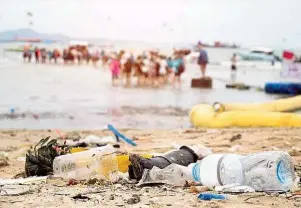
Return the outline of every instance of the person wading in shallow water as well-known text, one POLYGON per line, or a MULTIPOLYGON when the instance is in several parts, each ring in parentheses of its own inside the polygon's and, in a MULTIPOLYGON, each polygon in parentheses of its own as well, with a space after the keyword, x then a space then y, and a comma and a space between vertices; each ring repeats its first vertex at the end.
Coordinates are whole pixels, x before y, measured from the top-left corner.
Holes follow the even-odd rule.
POLYGON ((231 59, 231 81, 234 82, 236 81, 236 77, 237 69, 236 64, 237 60, 236 58, 236 54, 234 53, 231 59))
POLYGON ((40 61, 41 52, 39 48, 37 46, 35 49, 35 55, 36 63, 39 63, 40 61))
POLYGON ((113 53, 112 58, 110 65, 110 68, 112 76, 112 86, 116 86, 116 82, 118 81, 120 72, 120 61, 115 53, 114 55, 113 53))
POLYGON ((175 59, 173 61, 174 77, 173 75, 172 86, 175 87, 177 83, 180 89, 181 86, 181 75, 185 70, 185 65, 184 60, 180 52, 176 52, 175 55, 175 59))
POLYGON ((202 77, 205 77, 206 72, 206 68, 208 61, 208 56, 207 51, 203 49, 201 43, 199 43, 198 46, 200 50, 199 56, 198 59, 198 63, 200 66, 201 71, 202 75, 202 77))

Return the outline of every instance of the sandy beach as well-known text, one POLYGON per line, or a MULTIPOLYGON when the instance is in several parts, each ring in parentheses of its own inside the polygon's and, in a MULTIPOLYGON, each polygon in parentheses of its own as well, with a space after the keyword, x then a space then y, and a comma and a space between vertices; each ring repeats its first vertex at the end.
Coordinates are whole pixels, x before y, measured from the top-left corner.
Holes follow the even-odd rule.
MULTIPOLYGON (((175 188, 167 185, 144 187, 138 187, 134 184, 129 184, 123 181, 111 185, 91 184, 80 184, 72 186, 67 186, 67 182, 52 179, 43 184, 32 185, 30 193, 19 196, 2 196, 0 200, 0 207, 116 207, 300 207, 301 203, 300 199, 286 198, 292 194, 270 194, 262 193, 246 194, 235 196, 230 200, 224 201, 211 201, 207 202, 198 200, 196 193, 191 193, 191 187, 180 188, 180 187, 175 188), (89 200, 82 201, 72 199, 77 193, 89 197, 89 200)), ((271 150, 279 150, 288 151, 293 158, 296 167, 301 165, 301 128, 256 128, 252 129, 234 128, 228 129, 188 129, 166 130, 146 130, 124 129, 120 131, 130 137, 134 138, 138 145, 135 149, 126 149, 127 151, 139 153, 163 153, 173 149, 172 143, 187 145, 196 144, 202 144, 212 149, 213 152, 221 152, 247 154, 250 153, 271 150), (241 138, 233 141, 232 137, 240 134, 241 138)), ((57 139, 57 132, 49 130, 0 130, 0 151, 8 153, 9 161, 9 165, 0 167, 0 178, 11 178, 24 170, 24 162, 21 161, 29 147, 36 144, 43 137, 50 136, 57 139)), ((91 134, 102 136, 110 135, 108 131, 90 131, 61 131, 65 135, 76 132, 83 136, 91 134)), ((125 149, 122 144, 121 148, 125 149)))

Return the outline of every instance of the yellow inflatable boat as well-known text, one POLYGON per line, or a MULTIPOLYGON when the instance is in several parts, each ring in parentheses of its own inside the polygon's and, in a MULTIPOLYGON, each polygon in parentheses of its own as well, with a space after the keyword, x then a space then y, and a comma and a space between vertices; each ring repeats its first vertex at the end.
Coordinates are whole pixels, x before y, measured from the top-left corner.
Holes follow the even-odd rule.
MULTIPOLYGON (((273 106, 266 105, 267 111, 263 112, 263 109, 256 111, 256 105, 248 108, 243 108, 243 106, 231 106, 231 108, 226 105, 225 109, 221 108, 217 109, 211 105, 205 104, 200 104, 194 107, 193 107, 190 113, 190 120, 192 124, 196 127, 208 127, 212 128, 233 127, 301 127, 301 115, 289 113, 277 112, 271 112, 273 106), (246 109, 253 109, 247 112, 246 109)), ((283 106, 280 108, 275 109, 281 110, 285 110, 290 109, 283 106)))
POLYGON ((249 104, 243 103, 235 103, 221 104, 225 111, 252 111, 264 111, 281 112, 285 112, 294 111, 300 109, 301 109, 301 96, 297 96, 289 98, 279 99, 273 101, 262 103, 247 103, 249 104))

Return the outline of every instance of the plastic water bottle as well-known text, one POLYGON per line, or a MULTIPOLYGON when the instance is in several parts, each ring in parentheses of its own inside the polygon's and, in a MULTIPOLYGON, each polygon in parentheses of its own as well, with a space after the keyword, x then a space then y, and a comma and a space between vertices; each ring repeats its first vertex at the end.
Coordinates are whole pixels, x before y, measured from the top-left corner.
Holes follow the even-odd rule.
POLYGON ((275 151, 271 151, 269 152, 263 152, 249 155, 245 157, 241 158, 244 170, 244 184, 253 187, 257 191, 287 191, 291 189, 294 183, 295 174, 294 167, 291 156, 287 152, 275 151))
POLYGON ((72 154, 63 155, 55 158, 53 163, 53 167, 54 175, 58 177, 61 177, 65 179, 69 179, 84 180, 89 178, 93 178, 104 179, 113 181, 117 180, 118 176, 118 163, 117 158, 114 147, 111 145, 107 145, 101 147, 95 148, 85 151, 79 152, 72 154))
POLYGON ((240 160, 240 156, 235 154, 211 154, 199 162, 189 166, 192 168, 192 175, 194 180, 200 182, 206 186, 219 186, 236 183, 239 184, 243 184, 244 177, 243 174, 243 166, 240 160))
POLYGON ((252 187, 257 191, 289 191, 293 185, 294 179, 294 168, 291 157, 288 153, 279 151, 272 151, 268 152, 264 152, 253 154, 246 156, 242 156, 235 154, 212 154, 204 158, 204 159, 197 163, 189 165, 185 175, 191 174, 190 178, 201 183, 206 186, 220 186, 232 184, 238 184, 252 187))

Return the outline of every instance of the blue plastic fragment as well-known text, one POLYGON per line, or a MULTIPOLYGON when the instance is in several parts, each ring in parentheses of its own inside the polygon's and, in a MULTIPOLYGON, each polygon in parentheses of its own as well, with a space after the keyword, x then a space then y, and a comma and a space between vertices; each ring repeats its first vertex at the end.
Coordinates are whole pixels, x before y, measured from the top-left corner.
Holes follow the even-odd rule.
POLYGON ((198 198, 202 200, 213 200, 211 199, 220 200, 225 200, 228 198, 224 195, 220 194, 204 193, 200 193, 202 194, 199 194, 198 198))
POLYGON ((137 145, 133 140, 128 138, 122 134, 114 127, 110 124, 109 125, 108 123, 107 128, 115 134, 116 138, 120 138, 127 143, 133 146, 137 146, 137 145))

